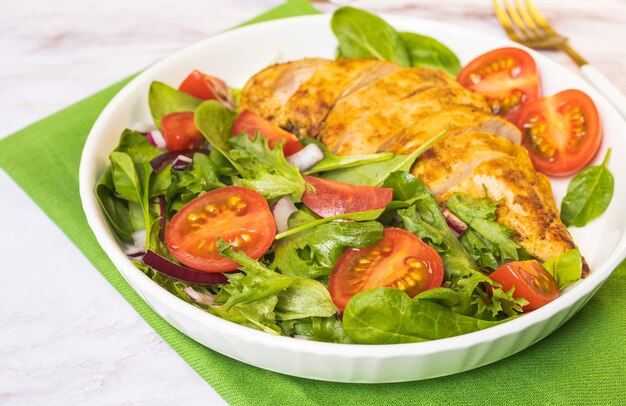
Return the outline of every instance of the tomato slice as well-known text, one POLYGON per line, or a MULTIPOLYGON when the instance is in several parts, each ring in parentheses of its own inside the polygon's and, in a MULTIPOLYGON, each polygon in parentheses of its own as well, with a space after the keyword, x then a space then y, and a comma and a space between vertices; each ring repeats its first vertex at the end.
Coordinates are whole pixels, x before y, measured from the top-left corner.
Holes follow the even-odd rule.
POLYGON ((322 217, 329 217, 334 215, 358 212, 378 209, 383 208, 392 201, 393 195, 393 189, 373 186, 363 186, 346 183, 310 176, 304 176, 305 181, 315 190, 307 189, 302 197, 302 202, 313 212, 322 217))
POLYGON ((163 117, 161 120, 162 131, 168 150, 173 151, 202 148, 204 142, 204 138, 201 132, 197 129, 195 125, 193 112, 181 112, 177 113, 172 113, 163 117))
POLYGON ((215 99, 224 102, 231 104, 232 102, 229 89, 225 82, 216 77, 207 75, 195 69, 179 86, 179 90, 198 98, 205 100, 215 99))
POLYGON ((382 240, 370 247, 362 249, 349 249, 343 254, 335 265, 329 279, 329 291, 335 306, 342 312, 351 298, 359 292, 380 287, 389 287, 402 290, 412 297, 426 290, 441 286, 443 280, 444 270, 442 260, 437 252, 412 233, 398 228, 385 228, 382 240))
POLYGON ((482 55, 473 60, 462 69, 458 76, 458 80, 461 85, 484 96, 491 107, 494 114, 504 115, 508 118, 512 118, 515 113, 521 106, 539 98, 541 94, 540 85, 536 64, 532 56, 522 49, 510 47, 506 47, 493 50, 482 55))
POLYGON ((245 132, 251 140, 257 133, 269 140, 270 148, 276 144, 284 142, 283 151, 285 156, 291 155, 303 149, 303 146, 295 135, 284 130, 262 117, 248 110, 244 110, 239 115, 234 122, 232 132, 233 135, 239 135, 245 132))
POLYGON ((602 130, 598 112, 594 103, 588 95, 580 90, 570 89, 536 101, 524 107, 516 116, 514 122, 522 132, 522 145, 527 149, 536 169, 544 173, 555 176, 566 176, 577 172, 591 161, 599 150, 602 140, 602 130))
POLYGON ((227 186, 206 193, 191 201, 175 214, 166 228, 165 241, 170 253, 180 262, 194 269, 209 272, 224 272, 236 270, 240 266, 233 261, 223 257, 217 253, 216 242, 218 236, 253 259, 258 259, 267 251, 273 242, 276 231, 275 224, 267 202, 258 192, 239 186, 227 186))
POLYGON ((515 288, 513 296, 517 298, 524 298, 530 303, 523 308, 524 311, 532 311, 548 303, 557 298, 560 294, 557 283, 551 275, 535 260, 512 262, 504 265, 489 275, 491 279, 501 284, 506 291, 515 288))

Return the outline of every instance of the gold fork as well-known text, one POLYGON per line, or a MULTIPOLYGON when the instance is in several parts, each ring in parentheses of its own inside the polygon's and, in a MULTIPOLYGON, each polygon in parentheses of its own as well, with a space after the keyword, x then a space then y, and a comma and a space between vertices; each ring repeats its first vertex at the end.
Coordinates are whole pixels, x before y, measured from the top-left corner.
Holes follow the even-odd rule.
POLYGON ((568 44, 567 38, 554 30, 548 21, 531 0, 492 0, 496 16, 510 38, 514 41, 535 49, 545 49, 562 51, 568 54, 578 66, 582 74, 590 84, 604 96, 621 114, 626 119, 626 97, 602 74, 568 44))

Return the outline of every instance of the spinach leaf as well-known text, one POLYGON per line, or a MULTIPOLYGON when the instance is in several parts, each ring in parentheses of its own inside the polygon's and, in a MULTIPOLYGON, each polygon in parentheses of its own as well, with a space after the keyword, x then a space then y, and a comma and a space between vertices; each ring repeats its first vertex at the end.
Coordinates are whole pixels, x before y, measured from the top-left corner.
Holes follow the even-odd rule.
POLYGON ((601 165, 589 167, 577 174, 571 181, 568 187, 567 193, 561 204, 561 218, 566 226, 571 226, 582 227, 591 221, 603 214, 608 207, 613 196, 614 188, 614 178, 607 166, 611 153, 611 149, 609 149, 601 165))
POLYGON ((134 163, 139 163, 147 162, 163 153, 162 151, 151 144, 147 141, 145 136, 138 132, 130 129, 125 129, 122 133, 119 143, 115 150, 118 152, 123 152, 129 155, 134 163))
POLYGON ((348 303, 343 316, 343 324, 346 333, 354 343, 367 344, 391 344, 419 342, 455 336, 479 330, 497 325, 502 321, 487 321, 459 314, 436 302, 417 298, 411 299, 406 293, 396 289, 386 288, 379 288, 361 292, 354 296, 348 303))
POLYGON ((543 266, 555 279, 557 282, 560 290, 581 279, 582 271, 582 258, 578 249, 573 249, 562 254, 557 257, 545 262, 543 266))
MULTIPOLYGON (((365 222, 334 222, 319 225, 297 234, 278 241, 274 245, 274 260, 271 267, 279 270, 282 274, 312 278, 329 275, 333 267, 339 258, 347 248, 365 248, 377 243, 383 237, 383 226, 379 223, 372 221, 365 222)), ((315 219, 311 215, 311 220, 315 219)))
POLYGON ((336 343, 351 343, 351 341, 344 331, 342 322, 334 316, 329 317, 314 317, 296 320, 286 321, 280 323, 285 334, 290 336, 297 335, 306 336, 310 339, 316 341, 336 343))
POLYGON ((331 27, 339 43, 340 56, 352 58, 375 58, 393 62, 405 67, 410 66, 410 57, 402 40, 397 31, 381 18, 365 11, 350 7, 341 7, 335 11, 331 20, 331 27))
POLYGON ((386 152, 355 156, 340 156, 333 153, 321 142, 310 138, 306 138, 300 141, 303 145, 316 144, 324 152, 324 159, 307 171, 304 172, 306 175, 353 167, 376 162, 384 161, 393 158, 394 154, 390 152, 386 152))
POLYGON ((111 166, 111 175, 116 194, 129 202, 131 222, 133 215, 132 213, 133 203, 139 206, 143 215, 146 232, 146 246, 150 246, 150 231, 153 220, 149 208, 149 195, 150 179, 152 172, 152 168, 148 162, 134 164, 131 158, 128 154, 121 152, 112 152, 110 156, 111 166))
POLYGON ((128 243, 133 243, 132 233, 135 231, 130 221, 128 202, 116 197, 114 193, 115 189, 112 178, 111 170, 109 167, 102 175, 97 183, 95 193, 100 205, 103 209, 104 213, 113 229, 122 240, 128 243))
POLYGON ((313 220, 304 223, 298 226, 276 235, 275 240, 279 240, 317 226, 337 220, 348 219, 356 221, 368 221, 377 219, 383 212, 385 208, 361 212, 341 214, 313 220))
POLYGON ((149 193, 149 198, 165 195, 167 191, 171 185, 172 181, 172 168, 170 164, 168 166, 157 173, 153 171, 150 178, 149 193))
POLYGON ((317 280, 305 278, 299 278, 283 291, 278 293, 278 300, 275 309, 275 315, 277 320, 291 320, 309 317, 329 317, 335 315, 337 311, 333 304, 328 290, 317 280))
POLYGON ((446 203, 447 208, 468 225, 471 230, 465 232, 460 238, 462 243, 478 262, 482 266, 488 267, 495 270, 504 262, 510 260, 515 261, 519 260, 522 248, 512 237, 514 231, 496 221, 496 211, 500 202, 493 202, 487 197, 477 199, 462 193, 454 193, 446 203))
POLYGON ((246 134, 231 136, 231 132, 234 116, 232 112, 217 102, 213 101, 206 101, 199 106, 195 114, 196 125, 210 143, 228 160, 241 176, 232 178, 233 183, 253 189, 259 192, 269 201, 273 201, 284 195, 290 195, 294 202, 298 202, 305 190, 305 182, 297 168, 286 161, 280 144, 270 148, 268 140, 258 134, 251 140, 246 134))
POLYGON ((380 162, 376 162, 351 168, 341 169, 324 173, 321 177, 342 182, 366 186, 380 186, 391 173, 398 171, 409 172, 415 161, 419 156, 447 134, 448 128, 433 137, 419 147, 409 155, 397 155, 390 159, 380 162))
POLYGON ((193 112, 203 101, 188 94, 175 89, 161 82, 153 81, 150 87, 148 100, 151 113, 155 123, 160 130, 161 126, 161 119, 166 115, 177 112, 193 112))
POLYGON ((461 65, 457 56, 447 47, 440 42, 430 37, 418 34, 406 32, 401 32, 400 36, 404 43, 411 59, 411 66, 420 67, 424 67, 442 70, 451 76, 456 77, 461 69, 461 65))

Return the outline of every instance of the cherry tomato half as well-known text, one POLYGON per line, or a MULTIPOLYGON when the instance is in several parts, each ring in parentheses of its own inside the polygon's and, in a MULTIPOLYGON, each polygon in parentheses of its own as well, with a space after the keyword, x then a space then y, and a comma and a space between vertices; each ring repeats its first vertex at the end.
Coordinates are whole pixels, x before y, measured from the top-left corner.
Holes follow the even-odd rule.
POLYGON ((172 113, 163 117, 161 120, 162 131, 168 150, 173 151, 201 148, 204 142, 204 138, 201 132, 197 129, 195 125, 193 112, 181 112, 177 113, 172 113))
POLYGON ((362 249, 348 249, 340 258, 334 267, 329 280, 329 291, 335 306, 342 312, 351 298, 359 292, 380 287, 390 287, 405 291, 409 296, 413 297, 426 290, 441 286, 443 280, 444 270, 442 261, 438 253, 415 235, 404 230, 396 228, 385 228, 382 240, 370 247, 362 249))
POLYGON ((285 156, 289 156, 304 148, 295 135, 284 130, 262 117, 248 110, 244 110, 239 115, 234 122, 232 132, 233 135, 239 135, 245 132, 251 140, 257 133, 269 140, 270 148, 276 144, 284 141, 283 151, 285 156))
POLYGON ((305 181, 315 189, 313 190, 306 190, 302 197, 302 202, 312 211, 322 217, 329 217, 334 215, 379 209, 384 207, 393 199, 393 189, 373 186, 362 186, 315 177, 311 176, 304 176, 305 181))
POLYGON ((511 118, 521 106, 539 98, 541 94, 539 79, 535 62, 531 55, 518 48, 506 47, 493 50, 482 55, 473 60, 462 69, 458 76, 458 80, 461 85, 484 96, 491 107, 494 114, 499 114, 511 118))
POLYGON ((165 241, 170 252, 180 262, 194 269, 209 272, 224 272, 236 270, 240 266, 233 261, 223 257, 217 253, 216 242, 217 236, 229 243, 235 248, 240 249, 251 258, 258 259, 267 251, 273 242, 276 231, 275 224, 267 202, 258 192, 239 186, 227 186, 206 193, 191 201, 175 214, 166 228, 165 241))
POLYGON ((517 298, 524 298, 530 303, 523 308, 524 311, 532 311, 548 303, 557 298, 560 294, 557 283, 551 275, 535 260, 512 262, 504 265, 489 275, 491 279, 499 283, 503 286, 504 290, 508 291, 513 287, 515 288, 513 296, 517 298))
POLYGON ((522 145, 527 149, 536 169, 549 175, 558 176, 566 176, 577 172, 591 161, 598 151, 602 141, 602 130, 598 112, 594 103, 589 96, 579 90, 569 89, 548 97, 533 102, 524 107, 515 117, 514 122, 522 132, 522 145))
POLYGON ((195 69, 179 86, 179 90, 186 93, 203 100, 209 100, 214 99, 222 101, 230 101, 231 97, 228 87, 224 81, 216 77, 207 75, 195 69))

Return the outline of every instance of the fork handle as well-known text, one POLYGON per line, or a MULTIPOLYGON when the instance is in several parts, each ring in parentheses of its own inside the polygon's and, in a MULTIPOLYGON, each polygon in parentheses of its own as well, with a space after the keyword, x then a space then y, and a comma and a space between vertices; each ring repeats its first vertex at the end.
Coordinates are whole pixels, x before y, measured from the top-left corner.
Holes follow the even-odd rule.
POLYGON ((610 80, 598 70, 590 64, 582 65, 580 69, 586 80, 608 100, 609 100, 622 116, 622 117, 626 119, 626 98, 622 92, 610 82, 610 80))

